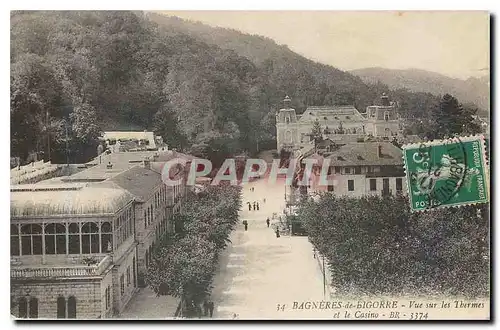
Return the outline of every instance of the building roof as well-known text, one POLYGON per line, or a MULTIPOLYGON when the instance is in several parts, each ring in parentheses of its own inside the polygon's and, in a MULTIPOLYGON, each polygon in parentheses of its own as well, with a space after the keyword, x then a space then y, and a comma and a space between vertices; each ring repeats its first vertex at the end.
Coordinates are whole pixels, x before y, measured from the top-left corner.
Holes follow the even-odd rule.
POLYGON ((322 123, 332 123, 337 124, 340 122, 365 121, 366 120, 354 106, 310 106, 305 110, 300 119, 301 122, 308 122, 318 120, 322 123))
POLYGON ((129 203, 132 202, 134 197, 126 191, 117 187, 113 187, 108 184, 83 185, 67 184, 51 184, 17 185, 11 187, 11 217, 64 216, 114 214, 129 203))
POLYGON ((137 165, 132 168, 125 171, 117 175, 110 180, 122 188, 134 195, 138 201, 144 201, 148 200, 158 186, 162 184, 162 178, 160 173, 151 169, 144 168, 143 166, 137 165))
POLYGON ((338 149, 330 153, 326 158, 330 158, 330 165, 339 166, 349 166, 372 165, 403 165, 403 154, 401 149, 389 142, 360 142, 358 143, 349 143, 342 146, 338 149), (379 157, 378 152, 379 145, 381 148, 381 157, 379 157))
POLYGON ((143 131, 108 131, 103 133, 104 140, 112 139, 119 140, 119 139, 126 140, 139 140, 144 139, 149 141, 148 148, 156 148, 156 143, 155 138, 153 132, 143 131))

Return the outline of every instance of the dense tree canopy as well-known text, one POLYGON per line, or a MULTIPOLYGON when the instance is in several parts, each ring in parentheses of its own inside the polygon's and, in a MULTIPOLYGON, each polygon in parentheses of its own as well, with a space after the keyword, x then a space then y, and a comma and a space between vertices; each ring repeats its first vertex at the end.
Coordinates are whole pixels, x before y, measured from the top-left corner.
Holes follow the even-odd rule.
POLYGON ((179 19, 174 25, 161 21, 155 22, 142 12, 117 11, 77 11, 63 12, 23 11, 11 13, 11 121, 12 155, 25 159, 27 154, 35 151, 44 152, 47 159, 49 142, 54 162, 65 160, 66 145, 71 152, 71 161, 86 161, 96 150, 95 137, 103 130, 153 130, 173 147, 187 150, 192 144, 207 144, 214 150, 225 148, 221 153, 257 152, 260 148, 273 147, 275 139, 275 111, 279 109, 284 95, 291 95, 293 107, 300 113, 309 105, 354 104, 362 113, 366 106, 379 102, 379 96, 384 92, 399 104, 400 114, 414 122, 432 120, 429 110, 437 103, 434 95, 403 90, 390 91, 384 84, 367 85, 359 78, 330 66, 311 61, 266 38, 245 35, 235 31, 224 33, 217 29, 210 30, 185 28, 190 24, 179 19))
POLYGON ((187 200, 189 207, 185 207, 181 214, 175 214, 174 219, 176 231, 173 239, 165 238, 154 251, 153 260, 146 275, 146 282, 157 294, 162 295, 166 294, 182 298, 185 309, 195 308, 210 293, 212 280, 216 271, 219 253, 229 242, 229 235, 238 223, 238 212, 241 206, 241 190, 240 186, 219 185, 217 186, 205 186, 206 190, 197 194, 191 193, 187 200))
POLYGON ((384 198, 376 197, 350 198, 324 194, 316 201, 305 201, 299 208, 298 216, 304 225, 313 244, 328 259, 332 275, 332 284, 339 294, 367 294, 371 295, 390 294, 435 294, 467 296, 487 296, 489 292, 489 247, 488 237, 489 219, 488 206, 483 205, 438 209, 423 213, 410 213, 408 199, 401 196, 384 198))

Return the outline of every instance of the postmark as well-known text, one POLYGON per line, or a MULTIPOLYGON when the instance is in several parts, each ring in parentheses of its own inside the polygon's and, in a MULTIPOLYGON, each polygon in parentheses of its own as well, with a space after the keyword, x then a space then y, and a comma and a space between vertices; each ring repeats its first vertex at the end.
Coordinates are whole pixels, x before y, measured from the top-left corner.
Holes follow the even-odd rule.
POLYGON ((467 205, 488 202, 489 198, 488 183, 489 185, 486 151, 483 136, 471 136, 467 137, 456 137, 445 140, 438 140, 403 146, 403 154, 407 183, 408 193, 412 211, 423 211, 436 208, 467 205))

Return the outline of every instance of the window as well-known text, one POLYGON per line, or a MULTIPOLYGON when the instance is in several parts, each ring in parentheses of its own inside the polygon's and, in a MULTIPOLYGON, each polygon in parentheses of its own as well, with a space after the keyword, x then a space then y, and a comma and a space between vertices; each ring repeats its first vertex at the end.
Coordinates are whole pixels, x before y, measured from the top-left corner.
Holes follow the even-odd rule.
POLYGON ((49 223, 45 227, 45 234, 44 232, 45 240, 45 254, 66 254, 66 226, 62 224, 49 223))
POLYGON ((348 180, 348 191, 354 191, 354 180, 348 180))
POLYGON ((372 172, 373 174, 373 167, 369 166, 367 166, 367 173, 371 174, 372 172))
POLYGON ((346 167, 345 170, 345 174, 350 174, 351 173, 351 169, 348 167, 346 167))
POLYGON ((68 307, 67 305, 68 313, 68 318, 76 318, 76 299, 74 296, 70 296, 68 299, 68 307))
POLYGON ((80 248, 80 231, 79 224, 77 223, 71 223, 69 226, 68 234, 69 242, 69 254, 79 254, 81 253, 80 248))
POLYGON ((356 166, 354 169, 354 173, 357 174, 361 174, 361 166, 356 166))
POLYGON ((124 276, 123 273, 120 277, 120 288, 121 296, 123 296, 125 292, 125 285, 124 280, 124 276))
POLYGON ((38 299, 34 297, 32 297, 29 302, 29 318, 38 318, 38 299))
POLYGON ((402 191, 402 178, 396 178, 396 191, 402 191))
POLYGON ((22 255, 42 255, 42 226, 34 224, 21 225, 21 249, 22 255))
POLYGON ((333 192, 334 190, 334 186, 332 185, 328 185, 328 191, 333 192))
POLYGON ((370 179, 370 191, 376 191, 377 187, 376 189, 376 179, 370 179))
POLYGON ((63 297, 61 296, 57 298, 57 318, 66 318, 66 299, 63 297))
POLYGON ((11 242, 10 240, 11 248, 11 255, 14 256, 19 256, 20 252, 19 243, 19 229, 18 225, 11 225, 11 242))
POLYGON ((28 306, 27 299, 24 297, 20 297, 22 298, 19 298, 18 304, 19 318, 27 318, 27 314, 28 306))
POLYGON ((390 112, 386 111, 384 113, 384 120, 387 121, 389 120, 389 113, 390 112))
POLYGON ((111 223, 109 222, 103 222, 101 225, 101 248, 102 252, 110 252, 113 250, 112 239, 112 232, 111 223))
POLYGON ((111 286, 108 286, 106 294, 107 301, 106 305, 106 309, 109 309, 111 306, 111 286))
POLYGON ((147 212, 145 209, 144 214, 144 223, 146 229, 147 227, 147 212))
POLYGON ((127 286, 129 286, 131 282, 130 279, 131 281, 130 274, 130 265, 127 269, 126 275, 127 281, 127 286))
POLYGON ((88 222, 83 224, 82 229, 82 254, 96 253, 100 252, 99 246, 100 248, 99 235, 99 228, 96 223, 92 222, 88 222))
POLYGON ((341 172, 341 167, 337 166, 334 167, 335 173, 336 174, 340 174, 341 172))

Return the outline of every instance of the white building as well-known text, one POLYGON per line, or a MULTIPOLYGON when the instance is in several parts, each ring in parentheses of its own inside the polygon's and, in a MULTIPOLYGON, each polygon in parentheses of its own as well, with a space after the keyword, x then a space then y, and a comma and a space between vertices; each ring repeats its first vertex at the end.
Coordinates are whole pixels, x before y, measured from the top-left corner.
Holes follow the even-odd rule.
POLYGON ((401 124, 396 109, 396 103, 390 102, 388 97, 384 94, 381 98, 381 106, 368 106, 365 113, 361 113, 353 106, 312 106, 307 108, 302 115, 297 115, 295 109, 291 108, 291 99, 287 96, 284 100, 284 108, 279 111, 276 116, 277 140, 277 148, 278 152, 283 149, 291 151, 299 150, 312 143, 312 138, 310 134, 315 123, 318 122, 321 127, 323 137, 339 143, 354 142, 364 139, 369 136, 389 138, 400 134, 401 130, 401 124))

